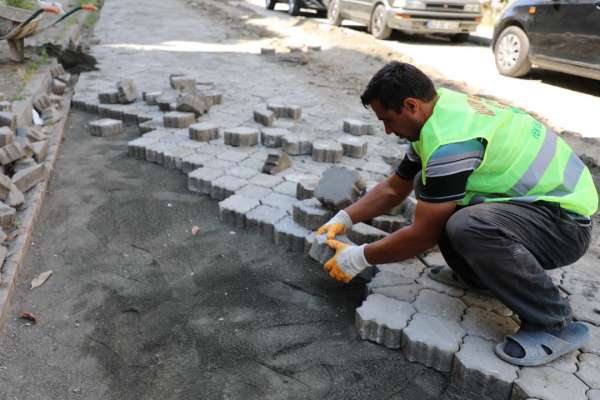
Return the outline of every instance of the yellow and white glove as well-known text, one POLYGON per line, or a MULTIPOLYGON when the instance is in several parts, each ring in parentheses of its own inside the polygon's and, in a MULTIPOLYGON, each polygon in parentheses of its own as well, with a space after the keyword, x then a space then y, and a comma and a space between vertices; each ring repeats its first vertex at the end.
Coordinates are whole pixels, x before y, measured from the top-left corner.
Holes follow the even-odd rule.
POLYGON ((332 278, 347 283, 355 276, 371 265, 366 260, 364 253, 365 244, 360 246, 350 245, 334 240, 329 240, 325 243, 336 251, 335 255, 325 263, 324 268, 332 278))
POLYGON ((345 233, 353 227, 353 223, 348 213, 341 209, 337 214, 326 223, 317 230, 317 234, 322 234, 327 233, 327 239, 334 239, 335 235, 340 235, 345 233))

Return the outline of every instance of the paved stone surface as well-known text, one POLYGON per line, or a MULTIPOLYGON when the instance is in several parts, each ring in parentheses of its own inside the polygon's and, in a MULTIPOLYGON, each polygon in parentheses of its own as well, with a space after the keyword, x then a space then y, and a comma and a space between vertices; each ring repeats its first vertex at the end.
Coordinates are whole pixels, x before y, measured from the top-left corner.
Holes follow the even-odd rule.
POLYGON ((451 371, 452 361, 454 355, 458 350, 465 332, 457 322, 445 320, 437 317, 420 313, 414 315, 409 324, 403 331, 402 350, 408 359, 422 364, 440 371, 447 372, 451 371))
POLYGON ((208 195, 211 193, 212 183, 217 179, 225 174, 223 170, 219 169, 215 169, 207 167, 202 167, 204 168, 199 168, 193 171, 188 174, 188 189, 191 191, 200 193, 208 195))
POLYGON ((314 192, 319 182, 319 178, 306 178, 299 181, 296 185, 296 198, 300 200, 308 199, 314 197, 314 192))
POLYGON ((360 159, 366 156, 368 149, 368 143, 365 139, 357 137, 352 136, 348 136, 341 139, 340 142, 342 146, 344 155, 353 158, 360 159))
POLYGON ((579 370, 574 374, 577 376, 587 385, 592 389, 600 390, 600 356, 593 354, 582 354, 579 359, 579 370))
POLYGON ((266 205, 262 205, 255 208, 246 214, 246 227, 249 229, 255 229, 257 230, 268 238, 274 240, 274 225, 288 216, 287 212, 281 209, 272 207, 266 205))
POLYGON ((261 128, 261 142, 265 147, 276 148, 282 147, 283 138, 291 133, 287 129, 279 128, 261 128))
POLYGON ((159 142, 155 139, 151 138, 142 137, 131 141, 128 144, 128 152, 129 156, 138 159, 142 160, 146 159, 146 149, 149 145, 159 142))
POLYGON ((388 233, 372 226, 364 223, 358 223, 354 224, 348 233, 349 238, 354 242, 358 244, 366 244, 371 243, 386 237, 388 233))
POLYGON ((312 145, 312 159, 317 162, 338 163, 342 161, 343 154, 343 150, 342 145, 334 141, 326 140, 315 140, 312 145))
POLYGON ((260 186, 252 184, 248 184, 237 191, 236 193, 247 197, 259 200, 263 199, 272 193, 272 190, 263 186, 260 186))
POLYGON ((177 129, 185 128, 189 128, 196 120, 194 113, 177 111, 167 112, 163 117, 163 122, 165 127, 170 128, 179 128, 177 129))
POLYGON ((582 321, 588 322, 597 326, 600 326, 600 305, 597 300, 590 299, 582 295, 572 295, 568 297, 572 308, 575 319, 582 321))
POLYGON ((235 192, 248 184, 248 180, 229 175, 224 175, 212 181, 211 183, 210 198, 217 200, 222 200, 236 193, 235 192))
POLYGON ((415 308, 421 313, 431 315, 447 321, 459 321, 464 313, 466 307, 464 303, 458 299, 449 296, 429 289, 422 289, 419 293, 414 305, 415 308))
POLYGON ((405 260, 401 262, 394 263, 382 264, 378 265, 379 270, 383 272, 388 271, 392 273, 401 275, 407 278, 414 279, 415 281, 423 275, 425 269, 425 265, 417 259, 415 258, 409 260, 405 260))
POLYGON ((595 326, 588 323, 587 325, 590 331, 591 340, 581 349, 587 353, 592 353, 600 356, 600 327, 595 326))
POLYGON ((314 194, 325 207, 332 210, 340 210, 345 208, 356 201, 363 193, 365 189, 365 184, 362 178, 357 172, 341 167, 332 167, 324 172, 319 183, 315 189, 314 194))
POLYGON ((447 294, 454 297, 460 297, 464 295, 465 291, 461 289, 449 286, 433 280, 425 273, 420 276, 417 281, 425 288, 431 289, 441 293, 447 294))
POLYGON ((386 232, 391 233, 402 228, 411 224, 409 220, 403 216, 397 216, 384 215, 373 218, 371 224, 372 226, 386 232))
POLYGON ((402 332, 406 327, 411 317, 415 314, 415 310, 409 303, 396 300, 377 294, 373 294, 368 296, 361 306, 356 311, 356 327, 362 339, 369 340, 383 345, 389 348, 395 349, 399 348, 401 344, 402 332))
POLYGON ((477 336, 497 343, 502 341, 506 336, 517 332, 519 327, 512 318, 487 311, 481 308, 475 307, 470 307, 466 312, 463 319, 460 323, 462 327, 466 330, 469 335, 477 336))
POLYGON ((272 126, 275 119, 275 113, 265 107, 259 107, 253 111, 253 115, 254 121, 259 123, 267 127, 272 126))
POLYGON ((292 215, 294 206, 298 200, 294 197, 274 192, 272 192, 265 197, 260 199, 262 204, 267 205, 279 209, 284 210, 287 214, 292 215))
POLYGON ((282 138, 282 149, 290 155, 303 155, 312 154, 312 138, 302 135, 287 135, 282 138))
POLYGON ((279 176, 274 176, 262 173, 261 173, 250 179, 250 183, 256 185, 265 187, 272 188, 283 182, 283 178, 279 176))
POLYGON ((257 200, 238 195, 234 195, 218 203, 220 216, 223 222, 230 223, 240 227, 244 227, 246 223, 246 214, 260 205, 257 200))
POLYGON ((121 120, 108 119, 102 119, 90 122, 88 125, 90 132, 91 136, 112 136, 120 134, 123 132, 123 124, 121 120))
POLYGON ((455 355, 451 377, 451 382, 453 386, 453 391, 468 398, 479 399, 506 400, 510 398, 514 381, 517 377, 518 368, 499 359, 494 353, 494 343, 475 336, 466 336, 460 350, 455 355))
POLYGON ((238 166, 231 169, 227 171, 229 175, 247 180, 252 178, 257 175, 258 175, 259 172, 253 169, 245 167, 238 166))
POLYGON ((226 129, 224 132, 224 141, 226 145, 236 146, 240 147, 247 146, 255 146, 258 142, 259 132, 256 128, 239 127, 237 128, 226 129))
POLYGON ((365 135, 371 135, 375 133, 375 129, 374 125, 364 121, 353 119, 347 119, 343 121, 343 131, 352 135, 358 136, 365 135))
POLYGON ((184 146, 178 146, 163 153, 164 161, 163 167, 170 169, 183 170, 183 159, 193 154, 194 154, 194 150, 184 146))
POLYGON ((265 174, 275 175, 291 167, 292 162, 289 156, 285 153, 269 153, 262 168, 262 172, 265 174))
POLYGON ((118 90, 111 90, 103 93, 99 93, 98 95, 98 99, 101 104, 115 104, 119 102, 119 94, 118 90))
POLYGON ((207 154, 193 153, 191 155, 187 156, 182 159, 182 172, 187 174, 199 168, 204 167, 210 167, 211 163, 215 160, 213 156, 207 154))
POLYGON ((532 368, 522 368, 519 373, 519 378, 514 382, 512 399, 525 399, 534 398, 546 400, 562 400, 566 399, 573 400, 587 400, 586 393, 588 389, 585 384, 574 375, 548 367, 536 367, 532 368))
POLYGON ((285 194, 285 195, 295 197, 296 195, 297 183, 292 182, 288 181, 285 181, 281 183, 272 188, 276 193, 285 194))
POLYGON ((289 251, 293 251, 300 252, 304 251, 305 243, 305 238, 312 232, 294 222, 292 218, 288 216, 278 222, 274 226, 274 240, 277 245, 285 247, 289 251))
POLYGON ((316 230, 325 223, 333 216, 333 212, 322 207, 320 202, 314 198, 309 199, 296 202, 293 207, 293 217, 294 221, 309 230, 316 230))
POLYGON ((169 81, 172 88, 178 91, 192 94, 196 94, 197 90, 196 84, 196 80, 192 78, 188 77, 184 75, 178 75, 174 74, 169 77, 169 81))

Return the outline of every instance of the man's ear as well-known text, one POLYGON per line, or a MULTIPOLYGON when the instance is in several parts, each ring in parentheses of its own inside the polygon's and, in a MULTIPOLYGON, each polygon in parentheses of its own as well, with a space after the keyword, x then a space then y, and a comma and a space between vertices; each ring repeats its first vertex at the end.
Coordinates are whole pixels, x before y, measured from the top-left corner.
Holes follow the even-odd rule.
POLYGON ((417 111, 418 107, 418 103, 416 99, 412 98, 405 98, 403 104, 404 108, 406 108, 409 112, 414 113, 417 111))

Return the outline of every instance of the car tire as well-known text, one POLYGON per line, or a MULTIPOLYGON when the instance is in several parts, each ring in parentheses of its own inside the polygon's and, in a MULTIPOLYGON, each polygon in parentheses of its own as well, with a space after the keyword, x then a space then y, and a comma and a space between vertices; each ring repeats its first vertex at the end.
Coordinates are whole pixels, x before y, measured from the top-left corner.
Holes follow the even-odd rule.
POLYGON ((327 10, 327 14, 328 22, 332 25, 336 26, 340 26, 342 22, 342 16, 340 7, 340 0, 331 0, 328 6, 327 10))
POLYGON ((300 1, 302 0, 289 0, 288 3, 289 5, 288 14, 292 16, 298 16, 300 13, 300 1))
POLYGON ((502 31, 498 37, 494 46, 494 53, 496 66, 500 74, 512 77, 520 77, 526 75, 531 69, 531 63, 529 59, 529 40, 526 33, 517 26, 509 26, 502 31))
POLYGON ((470 35, 468 34, 470 33, 460 33, 449 36, 452 43, 464 43, 468 41, 470 35))
POLYGON ((370 32, 375 38, 384 40, 389 38, 391 36, 392 30, 387 24, 385 16, 386 11, 384 4, 380 4, 375 7, 372 13, 371 17, 370 26, 370 32))
POLYGON ((266 0, 265 3, 265 5, 266 9, 271 10, 273 10, 277 2, 276 0, 266 0))

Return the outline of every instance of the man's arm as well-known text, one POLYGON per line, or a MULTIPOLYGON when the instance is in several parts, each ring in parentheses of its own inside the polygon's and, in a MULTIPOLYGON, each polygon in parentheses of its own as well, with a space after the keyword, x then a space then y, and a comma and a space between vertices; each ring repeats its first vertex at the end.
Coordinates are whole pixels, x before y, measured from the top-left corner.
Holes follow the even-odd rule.
POLYGON ((413 181, 401 178, 398 175, 394 174, 376 186, 357 202, 345 209, 353 223, 357 223, 362 222, 383 214, 387 212, 402 202, 410 194, 413 189, 413 181))
POLYGON ((414 221, 412 225, 405 227, 382 239, 366 246, 364 252, 366 260, 370 265, 382 264, 401 261, 415 256, 434 246, 438 241, 445 226, 447 221, 453 213, 456 207, 456 202, 432 203, 418 201, 414 221))

